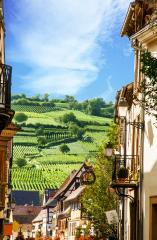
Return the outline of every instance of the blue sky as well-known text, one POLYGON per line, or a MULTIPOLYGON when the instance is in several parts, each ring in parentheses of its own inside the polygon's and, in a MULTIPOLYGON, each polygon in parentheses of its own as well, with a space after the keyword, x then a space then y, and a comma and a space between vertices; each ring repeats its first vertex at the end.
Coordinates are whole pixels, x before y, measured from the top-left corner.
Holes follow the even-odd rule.
POLYGON ((133 81, 133 51, 130 47, 129 41, 126 37, 120 38, 120 31, 130 0, 34 0, 5 0, 6 45, 6 63, 13 66, 12 89, 14 93, 24 93, 31 95, 49 93, 51 96, 58 97, 65 95, 74 95, 77 99, 82 100, 89 98, 102 97, 107 101, 114 100, 116 91, 129 82, 133 81))

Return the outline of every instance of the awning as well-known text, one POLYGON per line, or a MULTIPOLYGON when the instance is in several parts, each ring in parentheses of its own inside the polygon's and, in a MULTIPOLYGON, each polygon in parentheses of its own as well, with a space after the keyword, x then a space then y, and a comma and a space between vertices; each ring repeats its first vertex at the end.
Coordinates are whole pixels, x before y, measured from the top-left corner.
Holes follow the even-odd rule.
POLYGON ((71 201, 75 199, 80 196, 83 191, 84 191, 85 187, 86 186, 81 186, 79 187, 70 194, 64 201, 65 202, 71 201))

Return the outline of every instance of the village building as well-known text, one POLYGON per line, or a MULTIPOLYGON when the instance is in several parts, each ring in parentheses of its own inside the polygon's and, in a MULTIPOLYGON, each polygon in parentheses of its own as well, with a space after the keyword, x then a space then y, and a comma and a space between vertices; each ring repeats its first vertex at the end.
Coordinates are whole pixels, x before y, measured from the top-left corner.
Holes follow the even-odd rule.
POLYGON ((148 114, 139 100, 145 100, 145 92, 141 90, 141 84, 145 77, 141 71, 141 56, 144 51, 149 51, 155 58, 157 55, 157 1, 155 0, 143 1, 137 0, 130 3, 126 17, 122 27, 121 36, 125 35, 129 37, 133 49, 135 54, 134 77, 134 82, 125 86, 117 93, 115 111, 115 121, 120 125, 119 148, 119 152, 114 156, 112 177, 112 181, 111 185, 116 191, 119 196, 118 213, 119 218, 118 231, 118 239, 123 240, 153 240, 157 239, 157 232, 156 228, 157 222, 157 183, 156 179, 157 169, 157 137, 156 119, 152 114, 148 114))
POLYGON ((26 204, 24 205, 16 205, 14 209, 13 210, 13 239, 14 239, 19 235, 20 231, 24 237, 24 238, 28 238, 33 237, 32 231, 33 233, 32 224, 32 220, 38 215, 41 210, 41 206, 28 205, 26 204))
MULTIPOLYGON (((61 239, 70 239, 72 240, 76 238, 76 235, 80 235, 85 233, 85 229, 88 223, 88 218, 86 214, 84 214, 82 206, 80 199, 83 192, 85 190, 86 184, 90 184, 91 179, 93 183, 94 179, 95 181, 95 177, 93 174, 92 168, 84 163, 77 171, 75 170, 71 173, 58 190, 53 197, 51 196, 45 204, 39 215, 33 221, 33 229, 42 233, 42 236, 57 237, 57 235, 61 239), (90 180, 88 178, 90 174, 90 180), (43 220, 47 218, 47 221, 43 220)), ((35 230, 33 234, 35 235, 35 230)))
MULTIPOLYGON (((4 42, 5 34, 4 15, 3 10, 3 2, 4 1, 0 0, 0 160, 1 158, 0 165, 0 239, 2 239, 5 234, 4 229, 7 230, 7 228, 4 224, 8 224, 11 210, 11 177, 12 155, 12 141, 13 137, 19 129, 14 125, 11 121, 14 115, 14 111, 11 108, 11 85, 12 67, 5 64, 5 46, 4 42)), ((6 233, 11 235, 11 231, 6 233)), ((11 229, 9 225, 7 226, 11 229)))

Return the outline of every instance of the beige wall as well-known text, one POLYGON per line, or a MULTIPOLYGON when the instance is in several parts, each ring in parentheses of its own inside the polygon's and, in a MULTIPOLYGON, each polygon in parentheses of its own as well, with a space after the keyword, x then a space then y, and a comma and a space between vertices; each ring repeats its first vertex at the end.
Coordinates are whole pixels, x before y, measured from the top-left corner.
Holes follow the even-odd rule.
MULTIPOLYGON (((145 114, 145 120, 144 143, 144 148, 143 146, 144 157, 143 162, 144 166, 144 173, 143 192, 143 196, 144 226, 144 240, 150 240, 149 235, 150 230, 149 226, 150 222, 150 197, 153 196, 157 196, 157 120, 150 115, 151 116, 149 116, 145 114)), ((154 29, 149 30, 149 29, 143 33, 142 32, 138 35, 136 35, 136 39, 137 39, 141 42, 143 47, 148 49, 149 51, 153 52, 153 55, 156 56, 157 50, 157 35, 153 33, 154 29), (152 37, 147 38, 148 35, 152 37)), ((127 117, 131 119, 132 122, 140 113, 142 117, 142 112, 143 110, 137 106, 132 106, 132 108, 129 115, 127 117)), ((131 150, 131 138, 132 132, 128 129, 129 134, 128 141, 128 145, 127 147, 128 151, 127 155, 131 150)), ((139 64, 137 67, 136 58, 135 59, 135 79, 137 75, 138 77, 139 68, 139 64)), ((142 149, 140 145, 139 144, 139 153, 142 149)), ((126 240, 129 240, 129 236, 127 236, 126 240)), ((128 219, 128 223, 129 225, 129 221, 128 219)))

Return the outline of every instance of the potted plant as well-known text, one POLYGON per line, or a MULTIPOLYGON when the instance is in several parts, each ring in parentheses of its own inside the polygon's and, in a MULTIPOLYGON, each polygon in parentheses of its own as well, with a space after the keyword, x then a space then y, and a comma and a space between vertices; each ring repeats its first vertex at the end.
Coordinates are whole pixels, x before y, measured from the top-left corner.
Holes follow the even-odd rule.
POLYGON ((120 167, 120 168, 117 174, 118 180, 118 181, 123 182, 128 178, 128 168, 124 167, 120 167))

